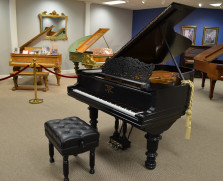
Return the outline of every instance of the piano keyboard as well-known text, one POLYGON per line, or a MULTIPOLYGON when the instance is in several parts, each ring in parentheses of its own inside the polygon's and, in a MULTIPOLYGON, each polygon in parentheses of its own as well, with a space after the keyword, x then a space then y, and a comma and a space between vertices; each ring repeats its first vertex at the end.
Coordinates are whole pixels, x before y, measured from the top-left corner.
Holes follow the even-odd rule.
POLYGON ((106 105, 121 112, 123 112, 131 116, 135 117, 136 114, 142 113, 144 112, 134 112, 130 110, 129 110, 117 105, 110 102, 108 102, 104 100, 89 94, 84 92, 77 89, 73 89, 73 91, 79 94, 89 98, 96 101, 106 105))

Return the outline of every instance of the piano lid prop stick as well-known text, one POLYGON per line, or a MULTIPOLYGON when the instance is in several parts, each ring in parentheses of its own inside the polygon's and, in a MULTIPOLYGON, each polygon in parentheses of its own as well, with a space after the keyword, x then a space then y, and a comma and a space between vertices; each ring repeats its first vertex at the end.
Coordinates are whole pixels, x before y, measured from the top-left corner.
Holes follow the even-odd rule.
POLYGON ((186 121, 185 125, 186 129, 185 135, 185 139, 189 139, 188 140, 190 139, 191 129, 191 121, 192 109, 192 105, 194 90, 194 83, 192 81, 188 80, 182 80, 182 84, 189 84, 191 88, 191 94, 188 108, 186 112, 186 121))
POLYGON ((31 99, 30 98, 29 103, 34 104, 42 103, 43 101, 43 99, 38 99, 37 96, 37 83, 36 68, 36 59, 33 59, 33 64, 34 78, 34 85, 35 95, 35 99, 31 99))
POLYGON ((103 37, 105 42, 108 48, 110 48, 108 45, 108 44, 104 36, 103 37))
POLYGON ((169 52, 171 56, 178 71, 182 80, 186 80, 185 79, 179 67, 173 54, 172 53, 170 48, 165 37, 161 28, 159 28, 162 36, 164 40, 169 52))

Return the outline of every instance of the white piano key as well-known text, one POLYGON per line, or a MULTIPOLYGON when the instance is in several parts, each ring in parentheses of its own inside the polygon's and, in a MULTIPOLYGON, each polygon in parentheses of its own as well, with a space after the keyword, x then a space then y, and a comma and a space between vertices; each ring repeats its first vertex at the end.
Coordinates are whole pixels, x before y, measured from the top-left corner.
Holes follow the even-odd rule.
POLYGON ((130 110, 126 109, 122 107, 106 101, 104 100, 89 94, 84 92, 77 89, 73 89, 73 91, 79 94, 89 98, 96 101, 104 104, 110 107, 112 107, 112 108, 125 113, 131 116, 135 117, 136 114, 141 113, 143 112, 134 112, 130 110))

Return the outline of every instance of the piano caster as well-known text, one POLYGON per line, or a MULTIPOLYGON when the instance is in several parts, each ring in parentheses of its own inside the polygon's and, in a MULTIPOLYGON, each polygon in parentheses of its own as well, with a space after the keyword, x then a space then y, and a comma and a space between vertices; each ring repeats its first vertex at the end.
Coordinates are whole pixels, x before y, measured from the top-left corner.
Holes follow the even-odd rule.
POLYGON ((155 169, 156 165, 156 161, 155 161, 158 154, 156 153, 146 153, 147 157, 147 160, 145 162, 145 167, 150 170, 151 170, 155 169))

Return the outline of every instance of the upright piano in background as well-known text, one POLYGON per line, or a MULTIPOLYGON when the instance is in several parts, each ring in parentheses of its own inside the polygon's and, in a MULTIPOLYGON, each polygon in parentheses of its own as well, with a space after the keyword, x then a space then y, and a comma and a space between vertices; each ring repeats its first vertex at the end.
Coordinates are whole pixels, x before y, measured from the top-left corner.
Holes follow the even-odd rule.
POLYGON ((154 169, 156 166, 156 160, 158 144, 162 133, 170 128, 177 119, 184 115, 188 107, 191 93, 191 87, 187 84, 182 84, 180 80, 193 80, 193 73, 192 69, 182 67, 181 69, 175 61, 176 66, 162 65, 163 60, 168 60, 182 54, 192 43, 190 40, 174 31, 174 26, 182 20, 196 8, 175 3, 173 3, 122 48, 110 59, 108 59, 102 68, 79 70, 77 83, 67 87, 68 95, 80 101, 89 105, 90 117, 90 122, 93 128, 97 129, 98 109, 110 115, 115 117, 115 133, 109 138, 112 144, 124 150, 131 146, 126 134, 127 128, 127 123, 138 129, 146 132, 147 148, 145 166, 149 169, 154 169), (167 78, 167 82, 160 80, 168 73, 170 81, 167 78), (119 120, 122 120, 121 134, 119 130, 119 120))
POLYGON ((219 44, 221 45, 214 46, 206 50, 194 57, 194 68, 197 70, 201 71, 202 75, 202 85, 200 86, 204 87, 205 83, 205 80, 206 76, 210 79, 210 83, 209 98, 211 99, 213 98, 213 94, 216 81, 219 80, 223 81, 223 61, 216 59, 220 56, 223 55, 223 44, 219 44))
MULTIPOLYGON (((9 66, 13 66, 13 71, 17 71, 20 70, 21 67, 24 67, 33 63, 33 59, 37 59, 36 60, 38 71, 41 71, 41 69, 39 65, 37 64, 39 63, 44 66, 48 68, 54 68, 54 71, 57 73, 61 73, 62 54, 55 55, 51 55, 33 54, 22 54, 23 50, 27 50, 32 51, 35 49, 41 49, 41 47, 33 47, 39 42, 46 37, 47 33, 51 31, 51 29, 55 26, 52 26, 47 29, 30 40, 20 47, 20 52, 19 54, 15 53, 12 53, 10 54, 11 58, 9 62, 9 66)), ((60 76, 56 76, 57 80, 57 84, 60 85, 60 76)))
POLYGON ((114 55, 111 52, 111 50, 108 45, 104 37, 104 34, 110 29, 106 28, 100 28, 99 30, 92 35, 86 36, 79 39, 70 45, 69 50, 69 54, 70 60, 74 63, 75 67, 76 74, 79 68, 79 63, 81 63, 87 68, 93 68, 98 67, 104 64, 106 59, 114 55), (85 51, 89 48, 99 39, 102 37, 102 35, 104 39, 108 48, 104 48, 108 51, 108 53, 100 54, 93 54, 93 52, 89 51, 85 51))
MULTIPOLYGON (((209 46, 205 46, 194 45, 190 46, 187 50, 186 48, 185 52, 181 55, 180 60, 180 66, 185 67, 194 68, 194 57, 199 54, 208 49, 209 48, 211 47, 209 46)), ((195 71, 195 73, 194 77, 199 77, 200 79, 201 75, 201 72, 199 71, 195 71)))

